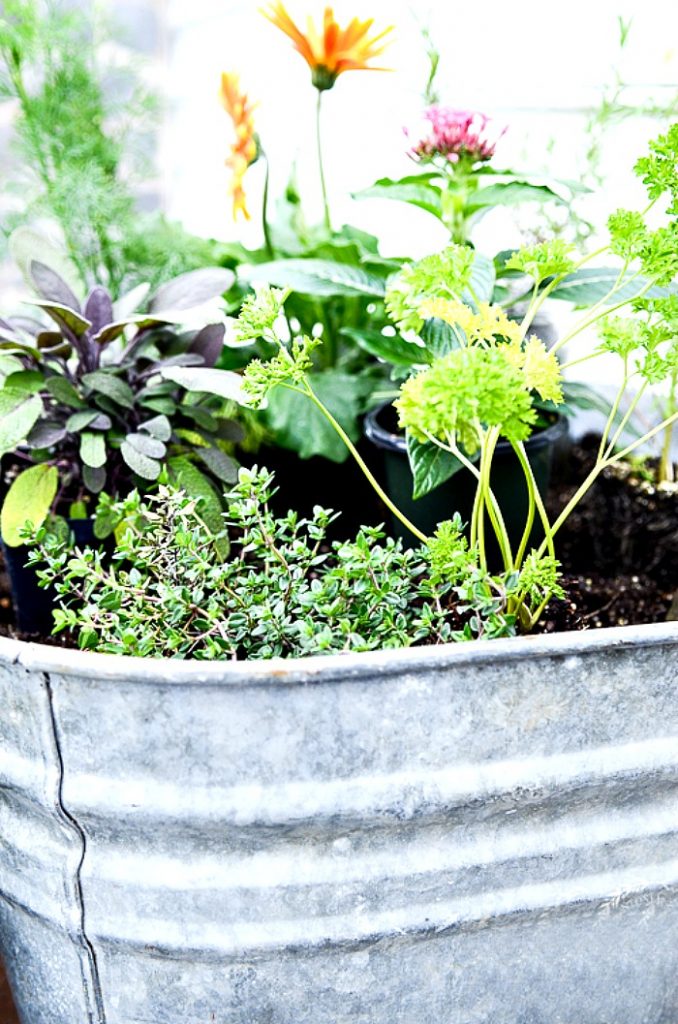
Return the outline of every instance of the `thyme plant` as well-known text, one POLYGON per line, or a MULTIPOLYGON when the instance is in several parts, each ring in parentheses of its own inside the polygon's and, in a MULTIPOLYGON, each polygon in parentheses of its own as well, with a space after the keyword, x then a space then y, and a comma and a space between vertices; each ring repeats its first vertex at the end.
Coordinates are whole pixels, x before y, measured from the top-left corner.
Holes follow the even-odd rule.
POLYGON ((101 501, 101 517, 122 523, 112 560, 97 548, 71 552, 61 533, 43 525, 30 559, 44 585, 54 586, 62 604, 55 613, 55 632, 70 630, 80 647, 119 654, 207 659, 222 658, 265 658, 388 648, 512 634, 514 619, 506 613, 508 596, 519 588, 517 576, 489 587, 462 535, 460 521, 448 522, 431 546, 409 551, 374 528, 363 528, 353 542, 326 542, 326 530, 334 514, 316 506, 310 519, 301 519, 293 512, 276 519, 268 508, 274 477, 267 470, 240 470, 238 485, 230 494, 224 534, 216 537, 202 516, 202 501, 163 485, 156 495, 141 497, 137 491, 120 502, 101 501), (218 558, 218 540, 227 538, 231 547, 228 559, 218 558))

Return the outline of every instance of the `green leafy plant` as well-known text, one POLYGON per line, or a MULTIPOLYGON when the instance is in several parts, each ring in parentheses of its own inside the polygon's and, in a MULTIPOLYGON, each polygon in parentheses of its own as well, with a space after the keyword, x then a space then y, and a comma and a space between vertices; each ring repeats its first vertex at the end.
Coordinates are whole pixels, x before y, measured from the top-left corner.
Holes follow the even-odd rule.
POLYGON ((61 603, 55 614, 55 631, 74 634, 80 647, 117 654, 200 659, 288 657, 322 653, 358 651, 513 635, 516 621, 507 606, 521 594, 541 592, 541 583, 529 563, 522 577, 517 573, 490 578, 479 570, 476 553, 469 549, 458 519, 444 524, 428 547, 404 551, 400 542, 385 538, 379 529, 364 527, 353 541, 327 543, 326 530, 334 514, 316 506, 311 519, 300 519, 293 511, 278 519, 268 509, 274 478, 267 470, 240 470, 236 488, 228 495, 227 533, 229 557, 217 558, 215 542, 227 535, 215 535, 204 519, 204 498, 194 499, 163 484, 156 495, 132 494, 117 504, 103 503, 102 516, 122 522, 112 557, 105 557, 99 548, 71 549, 63 535, 44 528, 23 534, 37 543, 29 558, 44 586, 55 587, 61 603))
POLYGON ((425 108, 420 129, 408 133, 411 143, 408 155, 423 169, 399 179, 383 178, 355 195, 360 199, 381 198, 405 202, 424 210, 442 222, 450 233, 450 241, 459 244, 467 244, 478 221, 493 209, 504 206, 510 207, 527 202, 567 204, 577 192, 589 190, 571 181, 546 183, 528 175, 507 169, 501 170, 491 166, 496 146, 506 129, 498 129, 489 117, 479 111, 459 110, 436 103, 425 108))
MULTIPOLYGON (((9 456, 11 482, 0 517, 4 542, 15 546, 21 543, 20 529, 29 520, 37 527, 51 511, 63 511, 78 519, 86 516, 94 497, 105 489, 120 496, 137 486, 152 486, 165 466, 171 479, 191 493, 207 498, 206 517, 219 522, 221 483, 234 481, 237 467, 228 452, 239 431, 229 416, 229 395, 186 392, 179 375, 183 366, 201 367, 204 374, 217 361, 223 345, 224 325, 214 323, 199 330, 183 330, 176 321, 187 310, 220 294, 232 280, 230 272, 218 268, 191 272, 165 284, 148 299, 147 288, 137 289, 114 304, 106 288, 94 287, 82 305, 67 283, 53 270, 35 259, 28 268, 38 297, 32 304, 51 324, 23 315, 0 320, 0 454, 9 456)), ((238 378, 225 375, 232 389, 237 389, 238 378)))

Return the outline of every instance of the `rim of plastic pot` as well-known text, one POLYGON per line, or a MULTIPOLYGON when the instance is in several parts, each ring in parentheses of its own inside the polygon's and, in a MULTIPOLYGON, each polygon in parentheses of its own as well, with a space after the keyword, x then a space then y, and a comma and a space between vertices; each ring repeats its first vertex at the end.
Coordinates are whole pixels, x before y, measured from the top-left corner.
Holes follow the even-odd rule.
POLYGON ((591 655, 601 650, 655 647, 678 648, 678 621, 634 626, 616 626, 589 631, 567 632, 531 636, 334 655, 318 655, 295 659, 276 658, 265 661, 180 661, 176 659, 146 658, 88 652, 0 637, 0 663, 48 675, 90 679, 98 683, 223 686, 244 687, 273 687, 378 680, 413 670, 419 666, 428 670, 455 670, 469 664, 522 662, 538 657, 591 655))
MULTIPOLYGON (((385 411, 391 407, 392 402, 387 401, 366 414, 364 420, 364 434, 378 448, 407 455, 407 443, 404 435, 389 430, 380 423, 379 419, 385 411)), ((536 431, 525 443, 527 449, 534 451, 546 446, 553 444, 564 436, 567 430, 568 424, 567 418, 558 413, 554 413, 556 420, 546 428, 536 431)), ((496 447, 497 452, 507 452, 512 450, 509 442, 504 440, 499 442, 496 447)))

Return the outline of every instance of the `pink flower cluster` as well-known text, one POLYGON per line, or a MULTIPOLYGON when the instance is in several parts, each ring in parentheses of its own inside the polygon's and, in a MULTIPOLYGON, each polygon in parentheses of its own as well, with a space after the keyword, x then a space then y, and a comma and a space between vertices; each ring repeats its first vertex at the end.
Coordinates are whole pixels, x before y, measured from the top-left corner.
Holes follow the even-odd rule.
MULTIPOLYGON (((438 156, 446 158, 453 163, 464 157, 468 157, 472 162, 489 161, 494 154, 496 144, 507 129, 496 130, 488 117, 480 112, 459 110, 444 106, 434 105, 425 110, 423 117, 426 123, 422 128, 420 139, 410 148, 409 155, 419 162, 426 162, 438 156)), ((406 133, 409 137, 410 133, 406 128, 406 133)))

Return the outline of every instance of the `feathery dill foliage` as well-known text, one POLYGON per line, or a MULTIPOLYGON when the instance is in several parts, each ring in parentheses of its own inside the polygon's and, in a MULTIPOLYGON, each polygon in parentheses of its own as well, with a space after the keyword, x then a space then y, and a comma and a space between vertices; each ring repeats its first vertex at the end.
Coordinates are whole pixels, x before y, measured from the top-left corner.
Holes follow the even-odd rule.
POLYGON ((9 184, 22 196, 22 210, 8 216, 1 229, 6 236, 18 225, 45 218, 60 227, 69 257, 86 287, 104 283, 113 293, 143 280, 156 284, 191 268, 213 262, 206 251, 208 243, 196 240, 160 216, 139 218, 129 177, 147 169, 133 166, 137 139, 149 129, 154 100, 140 86, 131 66, 107 70, 99 51, 100 26, 59 0, 5 0, 0 9, 0 99, 15 100, 19 109, 13 125, 20 164, 16 181, 9 184))

